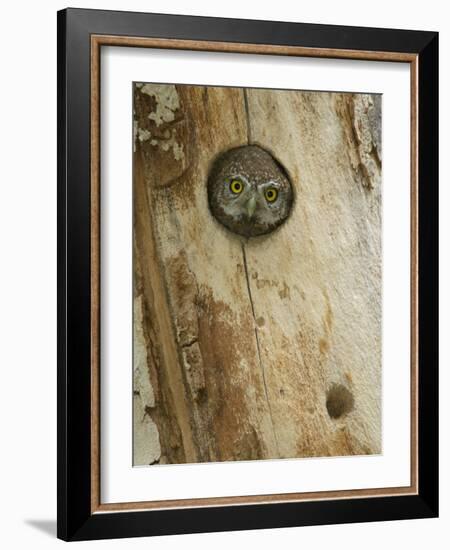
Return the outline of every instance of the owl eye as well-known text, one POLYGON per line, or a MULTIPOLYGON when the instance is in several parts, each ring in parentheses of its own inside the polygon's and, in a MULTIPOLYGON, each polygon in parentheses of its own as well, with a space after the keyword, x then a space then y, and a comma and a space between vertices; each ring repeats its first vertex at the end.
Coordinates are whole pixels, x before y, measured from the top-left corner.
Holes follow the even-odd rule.
POLYGON ((268 202, 273 202, 277 199, 278 193, 277 189, 273 188, 269 188, 265 190, 265 197, 268 202))
POLYGON ((243 184, 240 180, 236 179, 235 179, 231 181, 230 186, 230 190, 235 194, 240 194, 243 190, 243 184))

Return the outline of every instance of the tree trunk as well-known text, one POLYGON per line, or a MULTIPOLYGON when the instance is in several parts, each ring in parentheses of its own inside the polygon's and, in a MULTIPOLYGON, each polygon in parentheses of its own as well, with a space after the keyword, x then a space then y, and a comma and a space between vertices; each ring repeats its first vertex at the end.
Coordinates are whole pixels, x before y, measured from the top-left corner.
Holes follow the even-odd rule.
POLYGON ((136 84, 134 91, 135 131, 134 188, 134 464, 173 463, 381 453, 381 104, 379 96, 352 94, 168 85, 136 84), (212 161, 222 151, 248 143, 260 144, 285 166, 293 184, 296 198, 290 219, 276 231, 264 237, 244 239, 227 231, 212 217, 207 204, 206 184, 212 161))

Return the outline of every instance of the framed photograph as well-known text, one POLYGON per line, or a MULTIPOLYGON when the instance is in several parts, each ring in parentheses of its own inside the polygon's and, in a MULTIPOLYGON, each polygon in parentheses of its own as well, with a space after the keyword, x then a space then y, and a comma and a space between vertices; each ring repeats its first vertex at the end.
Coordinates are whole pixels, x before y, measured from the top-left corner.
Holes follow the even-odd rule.
POLYGON ((437 207, 438 193, 438 35, 431 32, 70 9, 58 12, 58 343, 58 537, 75 540, 433 517, 438 515, 437 207))

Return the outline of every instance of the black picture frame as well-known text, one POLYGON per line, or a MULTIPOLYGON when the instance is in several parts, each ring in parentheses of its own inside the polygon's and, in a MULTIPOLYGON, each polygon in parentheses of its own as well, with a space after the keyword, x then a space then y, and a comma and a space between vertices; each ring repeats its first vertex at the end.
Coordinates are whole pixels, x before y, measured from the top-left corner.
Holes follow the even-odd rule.
POLYGON ((65 540, 79 540, 281 527, 436 517, 438 513, 438 33, 431 32, 336 26, 76 9, 58 11, 58 427, 58 537, 65 540), (398 52, 416 54, 418 62, 418 96, 417 113, 418 135, 418 350, 418 491, 415 495, 239 505, 92 513, 91 498, 91 338, 90 159, 90 59, 91 38, 93 34, 274 45, 359 51, 398 52))

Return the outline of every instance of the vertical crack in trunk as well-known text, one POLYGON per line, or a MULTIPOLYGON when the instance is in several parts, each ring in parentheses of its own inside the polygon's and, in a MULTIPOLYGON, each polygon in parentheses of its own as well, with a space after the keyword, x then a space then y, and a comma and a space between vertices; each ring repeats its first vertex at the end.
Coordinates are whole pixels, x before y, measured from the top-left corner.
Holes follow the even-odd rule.
POLYGON ((247 140, 248 144, 252 143, 251 127, 250 120, 250 116, 249 109, 248 96, 247 89, 243 87, 244 108, 245 108, 247 127, 247 140))
MULTIPOLYGON (((264 366, 262 361, 258 329, 256 325, 256 318, 250 282, 245 248, 245 244, 242 243, 243 262, 244 266, 247 288, 249 298, 251 307, 254 324, 255 338, 259 364, 262 375, 265 396, 269 411, 270 420, 277 453, 277 457, 279 457, 279 446, 276 432, 274 424, 270 400, 269 398, 267 386, 264 366)), ((251 124, 248 97, 248 89, 243 88, 244 107, 246 116, 247 136, 248 145, 252 143, 251 124)))
POLYGON ((268 405, 269 413, 273 435, 277 452, 277 457, 281 459, 278 441, 273 419, 272 410, 268 392, 265 373, 265 369, 262 361, 259 336, 256 324, 256 318, 253 299, 252 295, 249 275, 246 255, 245 244, 242 242, 242 247, 244 270, 246 279, 247 289, 251 307, 254 324, 255 336, 259 364, 262 375, 265 397, 268 405))

